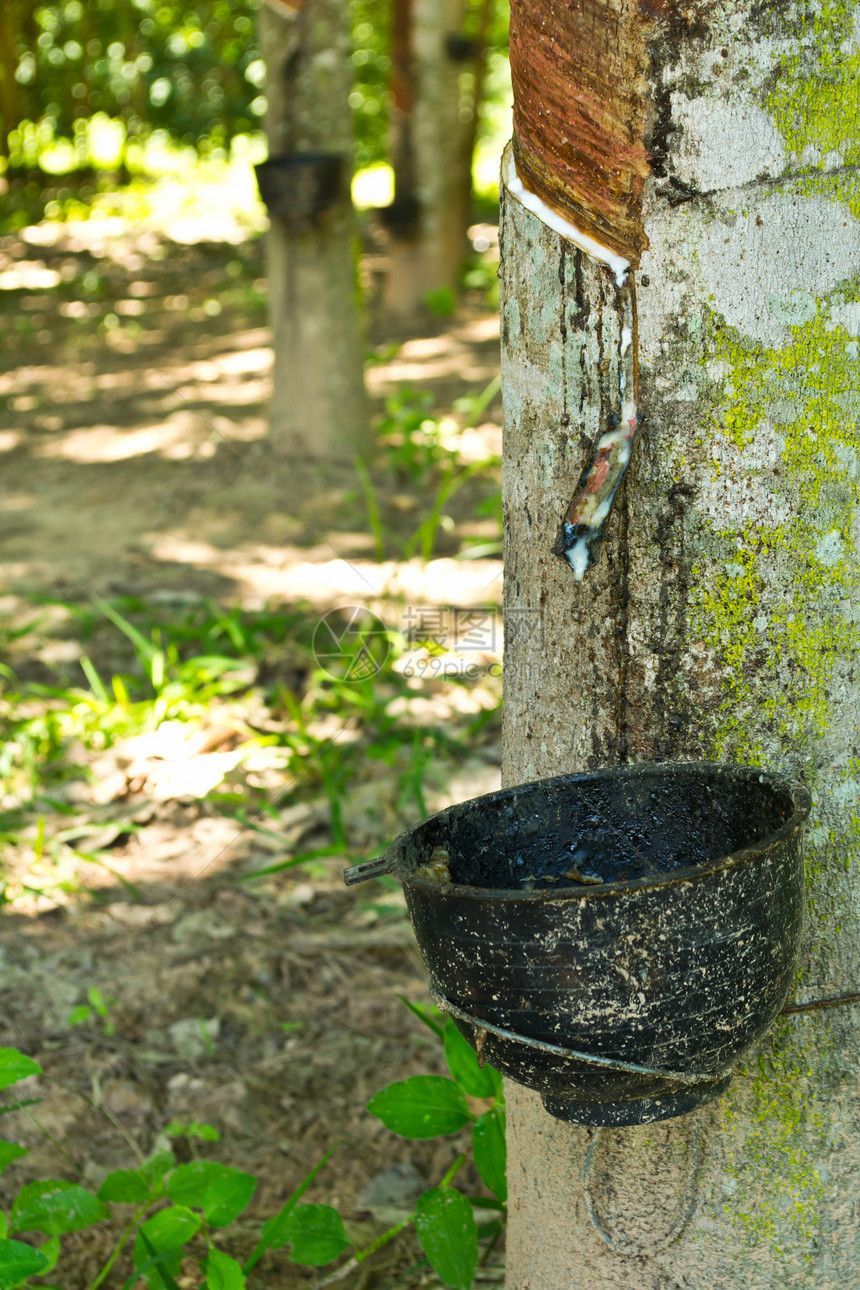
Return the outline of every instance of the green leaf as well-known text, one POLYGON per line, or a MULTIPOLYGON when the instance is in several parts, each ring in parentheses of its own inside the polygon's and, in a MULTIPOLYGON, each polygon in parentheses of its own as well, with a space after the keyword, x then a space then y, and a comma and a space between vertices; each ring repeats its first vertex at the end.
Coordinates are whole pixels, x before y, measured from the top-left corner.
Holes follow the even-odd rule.
POLYGON ((493 1067, 489 1065, 485 1065, 484 1069, 489 1073, 494 1085, 496 1106, 504 1107, 505 1103, 503 1080, 501 1073, 493 1067))
POLYGON ((110 1212, 96 1196, 78 1184, 56 1180, 46 1180, 32 1183, 21 1189, 13 1205, 11 1223, 13 1230, 40 1231, 50 1236, 80 1230, 110 1217, 110 1212))
POLYGON ((102 1201, 124 1203, 140 1203, 149 1200, 151 1195, 150 1185, 147 1179, 141 1172, 134 1170, 117 1170, 107 1176, 99 1189, 98 1196, 102 1201))
POLYGON ((389 1129, 407 1138, 429 1138, 456 1132, 472 1119, 461 1090, 453 1081, 441 1076, 415 1076, 389 1085, 376 1094, 367 1105, 367 1110, 381 1120, 389 1129))
POLYGON ((167 1125, 163 1132, 168 1136, 185 1136, 206 1141, 220 1141, 220 1132, 214 1126, 193 1119, 186 1127, 181 1122, 173 1121, 167 1125))
POLYGON ((32 1059, 13 1048, 0 1048, 0 1089, 4 1089, 34 1074, 42 1073, 42 1067, 32 1059))
POLYGON ((253 1268, 268 1248, 281 1248, 288 1242, 287 1221, 298 1201, 335 1151, 336 1146, 330 1149, 305 1177, 277 1214, 268 1219, 262 1228, 260 1240, 242 1269, 247 1272, 253 1268))
POLYGON ((106 1000, 99 989, 93 985, 88 988, 88 998, 90 1003, 99 1015, 103 1017, 107 1015, 109 1004, 117 1002, 113 999, 106 1000))
POLYGON ((226 1226, 241 1214, 250 1202, 257 1185, 256 1178, 239 1170, 231 1169, 207 1194, 204 1210, 205 1217, 210 1225, 217 1228, 226 1226))
POLYGON ((60 1240, 58 1236, 54 1236, 40 1246, 39 1251, 48 1261, 47 1266, 40 1275, 45 1275, 54 1269, 59 1259, 61 1248, 60 1240))
POLYGON ((244 1290, 246 1283, 245 1275, 239 1263, 229 1255, 222 1251, 215 1249, 211 1249, 206 1262, 206 1282, 207 1290, 244 1290))
POLYGON ((141 1228, 136 1237, 133 1254, 136 1270, 125 1284, 122 1290, 131 1290, 132 1285, 136 1286, 138 1278, 142 1278, 152 1290, 180 1290, 172 1273, 180 1273, 183 1256, 182 1248, 163 1251, 159 1252, 141 1228))
POLYGON ((291 1245, 291 1258, 296 1263, 312 1266, 321 1266, 333 1261, 352 1245, 346 1234, 340 1214, 330 1206, 319 1204, 299 1205, 292 1210, 285 1223, 286 1239, 291 1245))
POLYGON ((125 618, 106 601, 97 598, 95 604, 127 637, 131 642, 142 664, 148 663, 152 667, 155 656, 159 651, 152 641, 148 640, 125 618))
POLYGON ((453 1290, 467 1290, 471 1286, 477 1266, 478 1254, 477 1231, 472 1208, 467 1198, 454 1187, 429 1189, 418 1198, 415 1214, 416 1229, 419 1241, 433 1269, 443 1282, 453 1290))
POLYGON ((202 1222, 201 1217, 185 1207, 175 1205, 158 1212, 140 1226, 134 1245, 134 1261, 136 1267, 152 1290, 170 1290, 174 1284, 173 1275, 180 1271, 183 1245, 198 1232, 202 1222))
POLYGON ((67 1019, 67 1023, 72 1026, 76 1026, 81 1025, 87 1022, 91 1016, 92 1010, 88 1005, 79 1005, 72 1009, 68 1015, 67 1019))
POLYGON ((28 1153, 28 1149, 21 1147, 16 1144, 4 1140, 0 1140, 0 1173, 10 1164, 28 1153))
POLYGON ((210 1225, 217 1227, 225 1226, 234 1220, 248 1205, 256 1187, 256 1177, 236 1169, 211 1161, 196 1161, 178 1167, 168 1180, 167 1193, 176 1203, 202 1208, 205 1216, 210 1225))
POLYGON ((165 1173, 173 1168, 176 1163, 174 1154, 169 1150, 161 1150, 153 1153, 140 1167, 139 1171, 142 1177, 147 1180, 153 1191, 159 1194, 163 1191, 163 1180, 165 1173))
POLYGON ((83 654, 78 660, 94 695, 100 702, 106 705, 110 705, 110 697, 91 659, 83 654))
POLYGON ((495 1097, 497 1091, 491 1068, 480 1066, 475 1052, 450 1017, 444 1030, 444 1045, 446 1061, 452 1077, 467 1095, 477 1098, 488 1098, 495 1097))
POLYGON ((50 1262, 40 1250, 19 1241, 0 1239, 0 1290, 10 1290, 31 1276, 47 1270, 50 1262))
POLYGON ((176 1249, 192 1238, 199 1229, 202 1223, 201 1217, 184 1206, 174 1205, 160 1211, 144 1222, 139 1230, 146 1235, 148 1241, 157 1252, 176 1249))
POLYGON ((493 1108, 480 1116, 474 1124, 472 1136, 474 1162, 482 1179, 488 1188, 504 1203, 507 1199, 505 1122, 505 1111, 501 1108, 493 1108))
POLYGON ((502 1218, 483 1223, 477 1226, 478 1241, 489 1240, 498 1236, 504 1231, 506 1224, 506 1220, 502 1218))
POLYGON ((174 1169, 166 1184, 166 1192, 175 1203, 186 1206, 192 1206, 202 1209, 205 1203, 207 1188, 218 1176, 217 1162, 197 1161, 190 1164, 181 1165, 174 1169))
MULTIPOLYGON (((419 1020, 436 1034, 439 1039, 443 1039, 443 1027, 434 1018, 430 1013, 429 1009, 425 1009, 420 1005, 412 1002, 402 995, 397 996, 405 1005, 419 1020)), ((438 1008, 434 1012, 440 1016, 438 1008)))

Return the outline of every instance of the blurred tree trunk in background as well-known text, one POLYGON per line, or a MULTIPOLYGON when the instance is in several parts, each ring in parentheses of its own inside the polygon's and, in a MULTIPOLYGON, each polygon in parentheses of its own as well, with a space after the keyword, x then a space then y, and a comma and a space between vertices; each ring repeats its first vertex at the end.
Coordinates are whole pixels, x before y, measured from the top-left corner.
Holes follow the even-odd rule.
POLYGON ((280 457, 350 460, 367 447, 369 424, 363 377, 363 333, 357 283, 358 233, 350 194, 353 134, 348 98, 351 86, 349 7, 340 0, 305 0, 300 7, 270 0, 260 10, 260 44, 267 71, 266 127, 270 158, 309 153, 340 154, 344 166, 334 203, 301 229, 272 212, 268 244, 268 277, 274 358, 273 389, 270 412, 270 440, 280 457))
MULTIPOLYGON (((860 145, 857 116, 860 50, 855 8, 845 0, 760 6, 734 0, 715 6, 514 0, 511 42, 516 146, 559 127, 544 158, 552 182, 577 148, 589 154, 554 190, 601 241, 638 263, 638 400, 646 423, 597 561, 580 583, 554 549, 584 461, 619 405, 620 297, 609 272, 503 190, 502 267, 506 635, 503 774, 505 783, 614 763, 712 758, 792 771, 803 777, 815 797, 808 835, 809 924, 798 976, 799 1001, 860 990, 860 691, 860 529, 858 338, 860 334, 860 145), (651 164, 638 217, 633 162, 645 143, 651 164), (567 58, 576 66, 547 92, 551 69, 567 58), (643 230, 651 246, 622 233, 624 219, 643 230), (526 23, 537 36, 530 51, 517 44, 526 23), (518 120, 518 94, 530 83, 532 97, 518 120), (580 20, 579 39, 559 25, 580 20), (594 128, 577 129, 583 111, 594 128)), ((780 1020, 723 1098, 698 1112, 701 1147, 689 1221, 677 1241, 670 1234, 684 1213, 694 1117, 601 1132, 591 1173, 595 1212, 616 1245, 611 1249, 595 1228, 583 1188, 583 1170, 594 1130, 552 1119, 534 1092, 510 1086, 507 1290, 779 1290, 857 1285, 860 1237, 853 1210, 860 1173, 860 1007, 843 1007, 780 1020)))
POLYGON ((2 0, 0 7, 0 157, 9 157, 8 134, 19 125, 20 116, 18 105, 18 87, 15 77, 17 61, 18 0, 2 0))
POLYGON ((481 0, 477 8, 467 0, 393 0, 391 102, 391 157, 395 179, 395 200, 384 216, 391 236, 390 263, 382 305, 387 313, 407 317, 420 311, 426 293, 446 288, 454 293, 466 251, 472 189, 472 162, 486 63, 486 40, 491 0, 481 0))

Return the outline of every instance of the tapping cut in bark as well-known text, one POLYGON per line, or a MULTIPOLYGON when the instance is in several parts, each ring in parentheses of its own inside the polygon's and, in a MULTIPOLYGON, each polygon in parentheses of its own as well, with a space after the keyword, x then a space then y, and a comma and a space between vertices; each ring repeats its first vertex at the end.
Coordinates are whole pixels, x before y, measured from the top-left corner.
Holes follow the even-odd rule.
POLYGON ((598 438, 563 523, 558 548, 579 581, 594 561, 642 423, 636 408, 637 349, 634 282, 630 273, 649 244, 642 225, 641 196, 649 165, 644 140, 647 96, 644 18, 639 7, 620 0, 549 0, 541 5, 523 4, 512 6, 511 59, 514 90, 514 135, 504 169, 508 191, 548 224, 612 271, 617 286, 620 327, 620 390, 609 392, 610 420, 598 438))
POLYGON ((512 143, 506 150, 502 162, 502 175, 505 186, 512 196, 551 228, 591 257, 609 268, 617 286, 624 286, 630 267, 630 261, 602 244, 557 212, 535 193, 529 190, 523 182, 516 167, 512 143))
POLYGON ((547 207, 543 200, 527 190, 517 173, 512 149, 508 149, 503 160, 502 170, 505 186, 509 194, 544 222, 608 269, 615 282, 619 320, 619 374, 617 389, 608 393, 606 402, 612 409, 610 420, 597 439, 589 459, 582 471, 576 492, 564 518, 557 549, 571 567, 578 582, 594 563, 611 514, 614 501, 631 459, 632 450, 644 423, 637 409, 638 353, 635 282, 628 260, 602 245, 547 207))
POLYGON ((514 102, 513 150, 517 171, 524 185, 566 220, 635 265, 648 244, 641 220, 641 192, 649 168, 644 136, 647 97, 644 19, 637 6, 618 0, 545 0, 541 3, 512 5, 510 47, 514 102))

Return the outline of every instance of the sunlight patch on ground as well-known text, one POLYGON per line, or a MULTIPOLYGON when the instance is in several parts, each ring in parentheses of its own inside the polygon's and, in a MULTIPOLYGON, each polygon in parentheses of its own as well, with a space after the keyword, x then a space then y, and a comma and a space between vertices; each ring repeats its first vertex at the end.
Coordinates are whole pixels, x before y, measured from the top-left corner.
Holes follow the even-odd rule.
POLYGON ((474 764, 465 766, 451 777, 443 789, 429 794, 428 808, 432 813, 476 796, 495 791, 501 788, 501 772, 498 766, 474 764))
POLYGON ((230 418, 211 416, 205 406, 212 398, 217 397, 218 403, 227 407, 243 407, 260 405, 269 397, 271 386, 270 377, 266 376, 256 380, 218 382, 215 390, 207 388, 207 383, 203 383, 196 389, 185 388, 180 391, 191 403, 201 402, 205 405, 201 410, 216 427, 227 437, 234 437, 243 439, 264 438, 267 433, 267 421, 263 416, 237 421, 231 413, 230 418))
POLYGON ((272 349, 268 346, 223 353, 198 364, 192 364, 187 370, 190 377, 203 380, 213 380, 228 375, 233 376, 268 371, 272 361, 272 349))
POLYGON ((492 318, 475 320, 440 336, 415 338, 404 342, 393 361, 368 368, 365 382, 371 395, 389 394, 396 384, 419 383, 434 379, 454 377, 477 384, 491 379, 498 373, 498 357, 494 354, 484 362, 475 362, 474 343, 494 340, 498 335, 498 321, 492 318))
POLYGON ((479 606, 501 603, 503 566, 501 560, 483 559, 462 562, 449 558, 440 558, 423 564, 418 560, 397 563, 389 562, 392 574, 388 587, 390 594, 401 594, 411 601, 437 605, 479 606))
MULTIPOLYGON (((20 400, 21 392, 28 388, 37 388, 41 394, 42 389, 54 389, 59 399, 59 388, 62 383, 66 399, 69 393, 69 381, 74 382, 74 373, 64 366, 35 365, 22 365, 0 374, 0 395, 18 395, 20 400)), ((15 410, 26 410, 17 402, 15 410)))
MULTIPOLYGON (((502 449, 502 427, 494 422, 486 422, 477 427, 467 427, 458 431, 451 446, 455 446, 459 458, 465 464, 483 461, 489 456, 500 456, 502 449)), ((492 524, 493 532, 498 527, 492 524)), ((466 532, 465 528, 461 525, 461 531, 466 532)))
POLYGON ((39 261, 21 261, 0 273, 0 290, 32 290, 51 289, 59 285, 62 280, 60 273, 39 261))
MULTIPOLYGON (((367 559, 324 559, 325 546, 310 550, 293 547, 240 546, 224 551, 208 542, 175 533, 152 535, 146 543, 150 559, 214 570, 237 581, 239 596, 301 600, 317 606, 348 602, 363 603, 389 597, 403 597, 414 603, 467 606, 501 604, 501 560, 483 559, 460 561, 444 557, 424 564, 418 559, 398 562, 390 560, 380 563, 367 559)), ((335 534, 335 541, 343 543, 343 534, 335 534)))
MULTIPOLYGON (((238 221, 231 211, 213 211, 197 215, 176 218, 165 223, 164 230, 167 237, 178 244, 191 245, 202 242, 225 243, 240 245, 246 241, 248 232, 247 225, 238 221)), ((266 226, 261 219, 258 227, 261 231, 266 226)))
POLYGON ((367 386, 372 395, 388 394, 395 384, 416 383, 454 377, 473 383, 487 382, 495 373, 497 365, 490 363, 478 365, 472 363, 464 365, 461 355, 453 354, 448 357, 419 362, 398 361, 396 366, 380 366, 367 372, 367 386))
POLYGON ((500 322, 498 313, 487 316, 483 316, 472 319, 453 329, 451 334, 455 339, 470 344, 498 340, 500 336, 500 322))
POLYGON ((33 493, 11 493, 3 495, 3 512, 28 510, 38 505, 39 501, 38 495, 33 493))
POLYGON ((125 797, 130 793, 144 793, 154 801, 165 801, 185 797, 201 798, 213 790, 246 756, 246 750, 235 746, 243 738, 238 730, 215 724, 208 726, 177 721, 164 721, 156 730, 117 742, 110 750, 94 760, 91 767, 96 782, 91 793, 93 802, 104 804, 125 797))
MULTIPOLYGON (((50 458, 60 458, 81 464, 120 461, 154 452, 168 460, 182 460, 195 455, 204 457, 214 455, 215 448, 209 441, 212 431, 198 418, 189 412, 172 415, 165 423, 124 430, 112 425, 103 425, 73 430, 61 438, 33 447, 34 456, 50 458)), ((229 423, 231 431, 235 431, 234 423, 229 423)), ((223 422, 226 418, 216 418, 223 422)))

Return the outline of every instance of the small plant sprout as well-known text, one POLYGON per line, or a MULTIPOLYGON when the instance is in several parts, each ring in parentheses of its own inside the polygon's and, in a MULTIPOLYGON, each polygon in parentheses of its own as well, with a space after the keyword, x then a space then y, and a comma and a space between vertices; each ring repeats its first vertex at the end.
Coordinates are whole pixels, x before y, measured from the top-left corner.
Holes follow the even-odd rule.
POLYGON ((109 1009, 116 1004, 116 999, 111 996, 104 996, 97 987, 91 986, 87 992, 89 1004, 76 1006, 68 1015, 67 1022, 74 1027, 86 1024, 95 1018, 99 1018, 101 1033, 106 1036, 112 1036, 116 1031, 116 1025, 109 1017, 109 1009))

